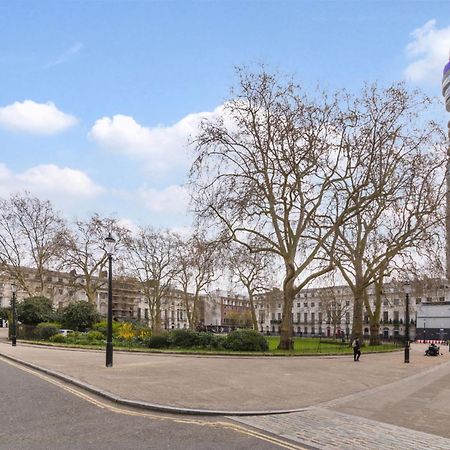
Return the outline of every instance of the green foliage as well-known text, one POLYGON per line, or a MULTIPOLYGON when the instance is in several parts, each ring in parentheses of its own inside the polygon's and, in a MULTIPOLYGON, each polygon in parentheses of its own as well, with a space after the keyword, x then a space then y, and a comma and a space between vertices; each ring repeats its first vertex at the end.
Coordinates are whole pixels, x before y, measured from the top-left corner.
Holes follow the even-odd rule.
POLYGON ((79 331, 84 331, 92 327, 97 322, 99 317, 95 305, 86 301, 78 301, 68 305, 62 309, 60 318, 63 325, 67 328, 79 331))
MULTIPOLYGON (((107 330, 107 321, 101 321, 92 325, 91 329, 97 331, 101 332, 106 338, 107 330)), ((113 336, 115 337, 117 336, 119 331, 121 327, 121 323, 119 322, 114 321, 112 322, 113 336)))
POLYGON ((198 347, 206 349, 224 349, 226 344, 226 337, 209 332, 199 332, 198 335, 198 347))
POLYGON ((264 336, 258 332, 254 330, 248 329, 244 329, 240 330, 236 330, 229 333, 226 339, 225 347, 230 350, 239 351, 266 351, 269 349, 268 344, 264 336))
POLYGON ((5 320, 9 320, 9 316, 11 313, 11 308, 7 307, 0 307, 0 321, 1 319, 5 320))
POLYGON ((61 327, 62 326, 58 323, 46 322, 42 322, 37 325, 34 331, 34 334, 37 339, 46 340, 50 339, 52 336, 56 335, 61 327))
POLYGON ((147 344, 149 348, 167 348, 169 347, 171 343, 170 334, 168 333, 162 333, 160 334, 151 336, 148 340, 148 344, 147 344))
POLYGON ((103 342, 104 338, 104 334, 99 331, 96 331, 92 330, 87 333, 86 338, 88 341, 92 343, 103 342))
POLYGON ((18 304, 17 309, 17 317, 20 322, 27 325, 36 325, 42 322, 49 322, 55 319, 55 314, 51 300, 45 297, 29 297, 18 304))
POLYGON ((66 341, 66 337, 64 335, 60 334, 56 334, 52 336, 51 335, 50 340, 49 338, 50 342, 59 343, 65 343, 66 341))
POLYGON ((195 347, 199 346, 199 333, 192 330, 186 329, 176 329, 171 331, 171 346, 173 347, 188 348, 195 347))

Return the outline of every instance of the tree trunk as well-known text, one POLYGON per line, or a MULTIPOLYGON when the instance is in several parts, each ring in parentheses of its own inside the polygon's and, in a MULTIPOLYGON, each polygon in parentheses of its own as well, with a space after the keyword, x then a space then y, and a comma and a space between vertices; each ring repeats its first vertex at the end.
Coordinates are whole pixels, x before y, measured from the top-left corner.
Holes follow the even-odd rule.
POLYGON ((252 326, 254 330, 259 331, 255 308, 254 306, 253 295, 252 291, 249 288, 248 292, 249 296, 250 310, 251 312, 252 326))
POLYGON ((357 337, 362 339, 363 335, 363 294, 361 291, 357 291, 354 295, 353 318, 351 337, 352 340, 357 337))
POLYGON ((380 345, 380 337, 379 330, 380 326, 381 308, 382 298, 383 276, 381 276, 374 282, 375 292, 375 307, 373 311, 370 308, 370 304, 367 297, 366 303, 368 307, 370 324, 370 339, 369 341, 370 345, 380 345))
POLYGON ((370 332, 369 345, 379 345, 380 343, 379 330, 379 322, 374 320, 375 319, 371 319, 370 324, 370 332))
POLYGON ((161 320, 161 300, 158 295, 158 297, 155 302, 154 321, 153 325, 152 330, 155 335, 157 335, 161 334, 162 327, 161 324, 162 324, 161 320))
POLYGON ((285 269, 287 273, 283 285, 283 298, 284 302, 283 307, 283 313, 281 327, 280 343, 279 344, 278 349, 287 350, 291 350, 294 348, 292 312, 294 297, 294 280, 295 282, 294 273, 294 265, 292 264, 285 269))

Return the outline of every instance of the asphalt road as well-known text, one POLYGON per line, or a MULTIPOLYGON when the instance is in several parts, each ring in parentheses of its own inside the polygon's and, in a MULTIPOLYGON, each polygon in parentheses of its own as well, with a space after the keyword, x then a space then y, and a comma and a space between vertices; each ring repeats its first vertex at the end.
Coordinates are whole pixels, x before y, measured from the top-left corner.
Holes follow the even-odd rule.
POLYGON ((300 448, 269 435, 243 428, 226 419, 160 415, 152 412, 127 409, 110 404, 101 399, 68 386, 50 378, 0 360, 0 450, 41 450, 66 449, 75 450, 128 449, 132 450, 145 449, 194 449, 198 450, 231 449, 261 449, 300 448))

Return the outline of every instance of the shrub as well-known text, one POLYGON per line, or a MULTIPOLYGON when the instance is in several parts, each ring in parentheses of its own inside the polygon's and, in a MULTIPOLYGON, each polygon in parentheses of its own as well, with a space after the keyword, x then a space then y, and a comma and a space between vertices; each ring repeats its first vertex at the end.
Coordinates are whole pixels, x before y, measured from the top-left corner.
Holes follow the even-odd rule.
POLYGON ((265 338, 258 331, 247 329, 243 329, 241 330, 237 330, 230 332, 226 338, 226 343, 225 348, 236 351, 268 351, 268 344, 265 338))
POLYGON ((36 325, 42 322, 49 322, 54 319, 55 315, 51 300, 45 297, 29 297, 20 302, 17 307, 17 317, 20 322, 27 325, 36 325))
POLYGON ((167 348, 170 346, 171 342, 169 333, 161 333, 163 334, 156 335, 152 335, 148 340, 148 347, 151 348, 167 348))
POLYGON ((35 337, 38 339, 47 340, 53 336, 57 334, 61 326, 59 323, 43 322, 37 325, 34 331, 35 337))
POLYGON ((199 335, 200 334, 192 330, 186 329, 175 329, 177 330, 172 330, 171 335, 171 345, 174 347, 189 348, 199 346, 200 340, 199 335))
POLYGON ((128 322, 124 322, 126 323, 122 323, 118 331, 117 336, 120 339, 131 342, 135 336, 135 330, 133 324, 128 322))
POLYGON ((210 349, 221 349, 225 347, 226 337, 222 336, 209 332, 199 332, 198 335, 198 346, 203 348, 210 349))
POLYGON ((55 334, 49 338, 50 341, 56 343, 65 343, 66 341, 66 337, 64 335, 60 334, 55 334))
POLYGON ((66 328, 80 331, 84 331, 89 328, 91 328, 98 319, 98 314, 95 305, 86 301, 77 301, 66 306, 61 312, 61 321, 66 328))
POLYGON ((86 334, 86 339, 90 342, 103 341, 104 339, 104 334, 99 331, 94 331, 92 330, 86 334))
MULTIPOLYGON (((106 338, 107 330, 107 321, 103 320, 92 325, 91 329, 97 331, 101 332, 106 338)), ((120 322, 112 321, 113 336, 117 336, 121 326, 120 322)))

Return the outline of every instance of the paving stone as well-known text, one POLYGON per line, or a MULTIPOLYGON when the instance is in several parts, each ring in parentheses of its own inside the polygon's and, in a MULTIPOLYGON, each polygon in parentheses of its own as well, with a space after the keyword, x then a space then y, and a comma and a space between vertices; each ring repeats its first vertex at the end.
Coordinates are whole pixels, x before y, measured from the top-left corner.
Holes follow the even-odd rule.
POLYGON ((236 421, 260 429, 321 450, 415 450, 450 450, 450 439, 368 419, 321 408, 312 407, 301 412, 279 415, 236 417, 231 418, 236 421))

